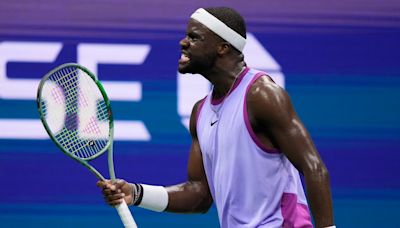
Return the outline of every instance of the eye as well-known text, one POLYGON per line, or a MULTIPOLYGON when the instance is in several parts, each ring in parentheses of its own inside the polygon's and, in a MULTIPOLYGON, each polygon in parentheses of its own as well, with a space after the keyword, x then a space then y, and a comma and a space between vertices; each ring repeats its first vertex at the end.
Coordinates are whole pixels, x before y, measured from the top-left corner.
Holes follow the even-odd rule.
POLYGON ((189 33, 186 35, 188 40, 191 42, 192 42, 196 41, 200 39, 200 36, 197 35, 192 33, 189 33))

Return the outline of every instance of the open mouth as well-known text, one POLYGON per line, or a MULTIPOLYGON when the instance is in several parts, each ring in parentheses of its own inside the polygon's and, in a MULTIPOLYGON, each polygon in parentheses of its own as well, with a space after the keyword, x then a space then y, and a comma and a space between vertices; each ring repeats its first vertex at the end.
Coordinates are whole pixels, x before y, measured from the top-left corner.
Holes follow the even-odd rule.
POLYGON ((180 59, 179 60, 179 64, 185 64, 189 62, 190 60, 190 59, 186 53, 182 53, 180 59))

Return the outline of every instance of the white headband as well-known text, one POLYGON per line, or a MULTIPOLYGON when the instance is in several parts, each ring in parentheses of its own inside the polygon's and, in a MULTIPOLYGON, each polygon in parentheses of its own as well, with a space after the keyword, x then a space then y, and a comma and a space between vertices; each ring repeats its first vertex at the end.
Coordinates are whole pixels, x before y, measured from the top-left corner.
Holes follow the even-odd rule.
POLYGON ((205 26, 219 36, 228 42, 233 46, 239 50, 241 53, 246 43, 246 39, 217 18, 202 8, 198 8, 191 16, 191 18, 196 20, 205 26))

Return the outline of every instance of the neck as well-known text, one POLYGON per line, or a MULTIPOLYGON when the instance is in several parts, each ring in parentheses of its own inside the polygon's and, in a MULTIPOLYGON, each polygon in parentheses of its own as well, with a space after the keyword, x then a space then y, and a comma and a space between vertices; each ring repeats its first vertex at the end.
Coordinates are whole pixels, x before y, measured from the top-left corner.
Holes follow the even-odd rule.
POLYGON ((224 68, 207 75, 206 77, 213 85, 213 98, 216 99, 220 99, 226 96, 232 89, 240 74, 244 69, 245 65, 243 64, 239 64, 235 67, 229 69, 233 69, 231 70, 225 70, 229 68, 224 68))

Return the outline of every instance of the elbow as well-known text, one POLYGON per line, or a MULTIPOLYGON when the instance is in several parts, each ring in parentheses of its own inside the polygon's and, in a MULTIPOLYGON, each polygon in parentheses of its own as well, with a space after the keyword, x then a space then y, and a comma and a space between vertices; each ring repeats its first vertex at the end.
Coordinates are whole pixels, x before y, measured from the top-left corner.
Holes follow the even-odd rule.
POLYGON ((316 182, 329 183, 330 181, 330 175, 328 170, 324 164, 322 163, 324 162, 313 163, 315 164, 308 166, 305 170, 304 175, 305 175, 307 179, 307 176, 311 178, 316 182))
POLYGON ((191 212, 194 213, 207 213, 210 208, 213 202, 213 200, 207 184, 203 182, 198 182, 197 181, 195 190, 196 194, 196 199, 193 204, 192 207, 191 212))
POLYGON ((330 181, 330 176, 329 172, 325 166, 323 164, 323 166, 320 170, 319 168, 318 174, 318 178, 320 182, 329 183, 330 181))
POLYGON ((205 191, 199 195, 198 199, 199 199, 196 205, 194 205, 193 210, 192 212, 197 213, 207 213, 209 209, 210 209, 213 202, 211 195, 209 191, 205 191))
POLYGON ((213 202, 212 198, 211 197, 207 197, 207 199, 204 199, 201 205, 198 209, 199 214, 200 213, 204 213, 203 214, 208 212, 209 208, 210 209, 213 202))

